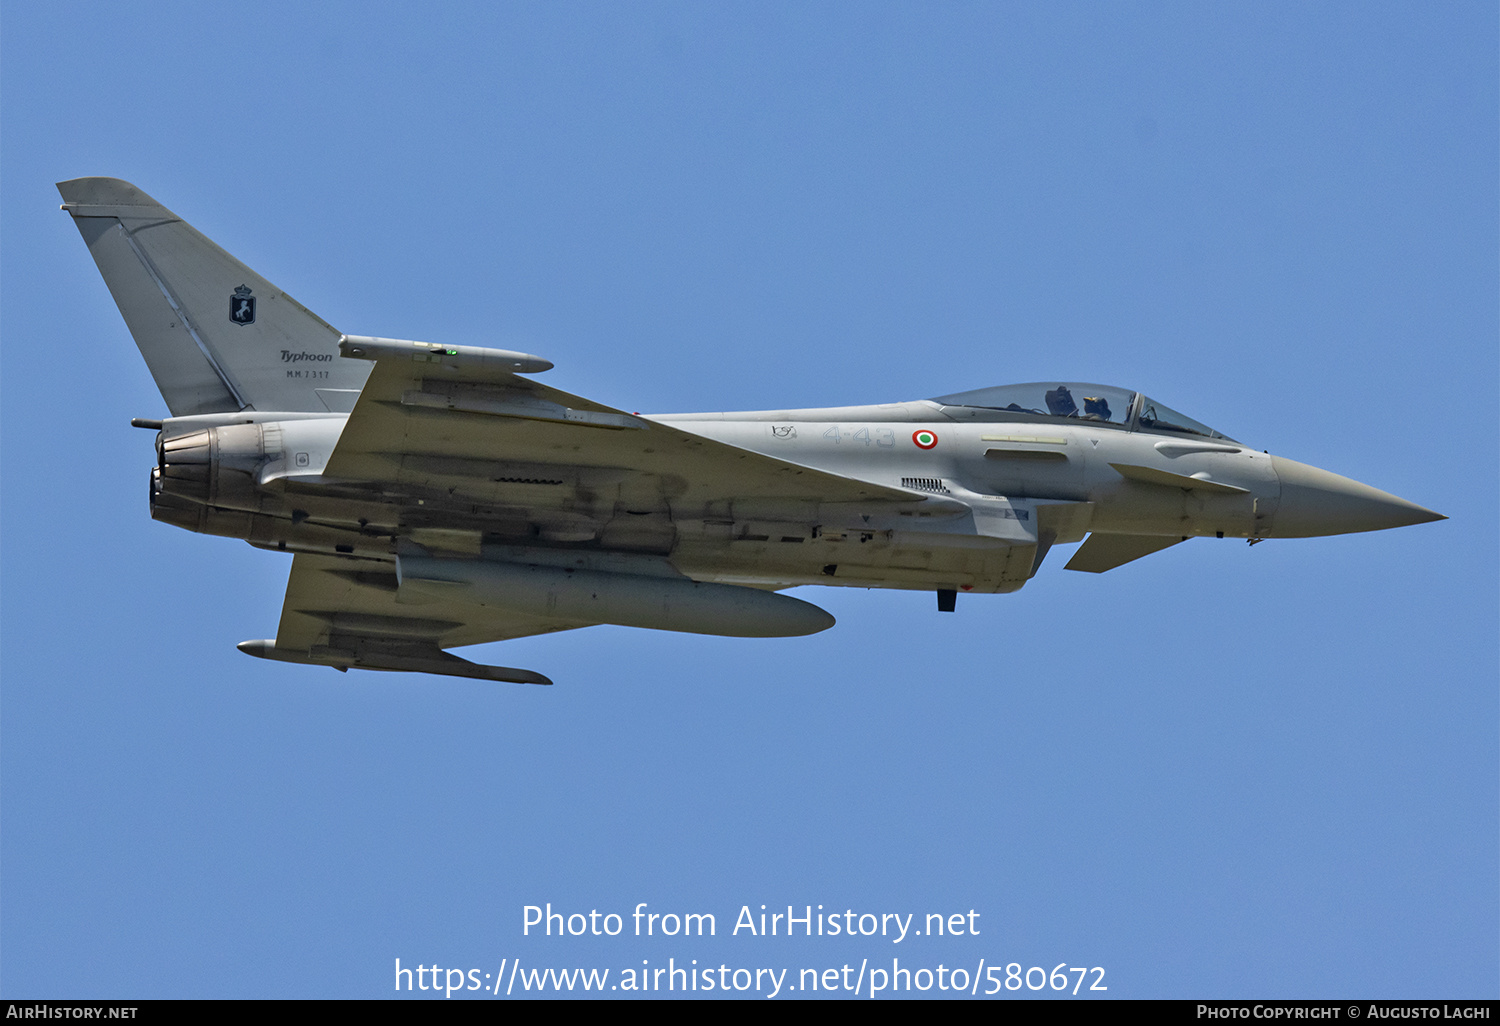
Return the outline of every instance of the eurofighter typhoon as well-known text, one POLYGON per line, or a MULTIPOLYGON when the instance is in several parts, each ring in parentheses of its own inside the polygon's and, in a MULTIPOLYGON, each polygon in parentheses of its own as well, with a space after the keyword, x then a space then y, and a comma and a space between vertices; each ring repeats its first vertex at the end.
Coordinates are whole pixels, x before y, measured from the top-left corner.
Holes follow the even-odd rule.
POLYGON ((916 401, 841 408, 645 416, 625 412, 536 382, 549 360, 500 349, 343 335, 133 185, 113 178, 79 178, 57 186, 172 414, 131 423, 157 431, 150 516, 165 523, 294 555, 276 639, 242 642, 244 653, 288 662, 550 684, 539 672, 471 663, 447 649, 602 624, 743 637, 799 636, 834 626, 827 611, 779 592, 803 584, 935 591, 939 611, 953 611, 957 595, 1020 590, 1055 545, 1081 542, 1066 569, 1101 573, 1194 537, 1295 538, 1386 529, 1444 519, 1428 509, 1331 472, 1254 450, 1133 389, 1057 381, 986 388, 916 401))

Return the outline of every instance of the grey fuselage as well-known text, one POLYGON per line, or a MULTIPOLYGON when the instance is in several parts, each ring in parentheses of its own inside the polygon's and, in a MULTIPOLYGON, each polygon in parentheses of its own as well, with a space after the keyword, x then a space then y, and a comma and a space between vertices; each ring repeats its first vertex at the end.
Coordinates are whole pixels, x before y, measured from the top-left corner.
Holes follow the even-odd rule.
POLYGON ((926 496, 908 509, 759 498, 712 508, 633 509, 629 494, 612 491, 608 477, 564 481, 542 464, 531 474, 513 464, 487 495, 385 488, 327 478, 323 473, 347 416, 242 412, 168 419, 161 428, 152 515, 187 529, 242 538, 265 548, 392 559, 403 538, 431 549, 508 562, 639 572, 637 560, 664 561, 691 580, 777 589, 807 584, 985 592, 1014 591, 1032 576, 1052 544, 1078 542, 1088 534, 1162 539, 1154 547, 1197 536, 1261 539, 1372 530, 1435 519, 1438 515, 1368 486, 1223 439, 1064 417, 1019 418, 997 411, 924 401, 808 410, 658 415, 646 419, 780 460, 926 496))

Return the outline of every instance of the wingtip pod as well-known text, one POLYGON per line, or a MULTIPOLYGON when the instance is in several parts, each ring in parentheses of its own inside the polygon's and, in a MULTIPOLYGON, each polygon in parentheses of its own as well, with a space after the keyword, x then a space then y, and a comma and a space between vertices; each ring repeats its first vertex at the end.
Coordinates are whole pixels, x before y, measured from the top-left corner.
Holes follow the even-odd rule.
POLYGON ((551 369, 554 363, 535 355, 500 349, 470 346, 450 346, 418 341, 359 336, 340 335, 339 348, 341 356, 372 361, 392 358, 422 363, 436 363, 456 369, 498 370, 510 373, 538 373, 551 369))
POLYGON ((478 664, 436 649, 425 649, 408 653, 387 651, 365 653, 335 649, 314 649, 311 653, 278 648, 274 639, 241 641, 236 648, 248 655, 279 661, 331 667, 343 671, 351 668, 397 672, 412 672, 514 683, 550 686, 554 682, 538 672, 517 668, 478 664))

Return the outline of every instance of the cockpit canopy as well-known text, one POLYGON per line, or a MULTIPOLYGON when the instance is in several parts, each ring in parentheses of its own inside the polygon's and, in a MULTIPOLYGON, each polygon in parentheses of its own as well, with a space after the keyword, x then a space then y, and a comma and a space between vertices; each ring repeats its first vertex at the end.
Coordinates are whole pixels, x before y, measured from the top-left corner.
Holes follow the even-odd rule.
POLYGON ((986 413, 985 419, 1025 421, 1072 419, 1107 423, 1129 430, 1138 430, 1177 435, 1185 434, 1234 441, 1223 434, 1137 392, 1098 384, 1040 382, 992 387, 937 397, 932 401, 948 407, 961 407, 986 413))

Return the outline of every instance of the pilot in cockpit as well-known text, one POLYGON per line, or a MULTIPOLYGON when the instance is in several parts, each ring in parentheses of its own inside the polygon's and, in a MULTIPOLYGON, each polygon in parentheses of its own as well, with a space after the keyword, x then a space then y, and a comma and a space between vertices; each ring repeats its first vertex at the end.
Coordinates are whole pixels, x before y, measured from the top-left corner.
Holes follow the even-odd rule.
POLYGON ((1084 397, 1084 419, 1090 419, 1107 421, 1111 420, 1111 411, 1106 398, 1102 397, 1084 397))
POLYGON ((1078 409, 1069 389, 1060 384, 1056 389, 1046 390, 1044 397, 1050 415, 1062 417, 1077 417, 1078 409))

